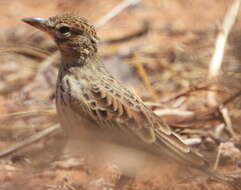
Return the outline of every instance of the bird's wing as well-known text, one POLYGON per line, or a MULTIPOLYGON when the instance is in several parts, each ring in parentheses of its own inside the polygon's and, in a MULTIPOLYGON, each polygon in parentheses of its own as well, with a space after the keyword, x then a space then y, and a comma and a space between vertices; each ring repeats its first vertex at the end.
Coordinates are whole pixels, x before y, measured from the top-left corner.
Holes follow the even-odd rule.
POLYGON ((98 122, 98 124, 104 127, 111 127, 113 126, 121 128, 119 129, 129 130, 138 136, 146 143, 156 143, 159 139, 168 146, 174 147, 179 150, 183 152, 189 152, 190 150, 188 146, 173 132, 171 130, 168 125, 167 125, 147 107, 144 104, 140 98, 130 91, 124 87, 115 89, 115 85, 109 87, 105 85, 100 85, 92 84, 89 92, 90 98, 89 96, 90 101, 87 101, 89 105, 90 110, 89 111, 92 118, 98 122), (122 89, 119 91, 117 90, 122 89))
POLYGON ((204 161, 201 156, 193 152, 183 141, 176 133, 171 130, 169 126, 164 123, 153 111, 146 107, 140 98, 130 91, 122 86, 117 85, 109 86, 111 84, 104 84, 100 85, 96 84, 91 84, 89 88, 87 93, 85 93, 85 101, 87 105, 86 108, 89 116, 95 121, 98 126, 105 128, 117 129, 121 131, 127 131, 133 134, 140 139, 146 144, 150 144, 158 153, 163 153, 163 148, 166 149, 166 152, 170 152, 174 157, 178 156, 182 160, 186 161, 195 166, 203 165, 204 161))

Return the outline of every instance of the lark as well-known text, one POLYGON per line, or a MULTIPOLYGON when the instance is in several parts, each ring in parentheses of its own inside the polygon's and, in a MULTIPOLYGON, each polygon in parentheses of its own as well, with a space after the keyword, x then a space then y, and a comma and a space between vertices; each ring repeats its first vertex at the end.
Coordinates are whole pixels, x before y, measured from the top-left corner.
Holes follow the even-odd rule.
POLYGON ((223 176, 210 168, 208 162, 200 155, 187 146, 181 138, 150 109, 148 108, 138 96, 129 90, 106 70, 98 54, 98 45, 99 39, 97 36, 94 26, 89 24, 86 20, 76 15, 70 14, 64 14, 48 18, 24 18, 23 21, 49 34, 55 41, 61 54, 61 62, 58 74, 56 93, 56 106, 60 121, 63 128, 68 136, 77 128, 83 128, 82 135, 94 143, 95 139, 106 141, 112 141, 116 143, 120 143, 126 146, 135 147, 143 150, 149 152, 154 155, 161 155, 166 154, 171 157, 182 161, 188 165, 199 169, 206 172, 212 177, 225 181, 231 180, 223 176))

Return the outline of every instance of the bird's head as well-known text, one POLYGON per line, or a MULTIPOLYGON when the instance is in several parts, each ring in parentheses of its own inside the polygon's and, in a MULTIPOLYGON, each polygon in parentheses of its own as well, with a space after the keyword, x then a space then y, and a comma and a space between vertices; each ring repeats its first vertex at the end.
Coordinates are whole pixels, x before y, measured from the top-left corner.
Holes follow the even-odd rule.
POLYGON ((97 52, 97 44, 99 40, 96 34, 95 28, 91 25, 84 19, 78 16, 71 14, 66 14, 62 15, 58 15, 53 17, 45 18, 41 18, 33 17, 21 19, 26 23, 31 25, 38 29, 39 29, 47 33, 54 38, 63 57, 85 59, 97 52))

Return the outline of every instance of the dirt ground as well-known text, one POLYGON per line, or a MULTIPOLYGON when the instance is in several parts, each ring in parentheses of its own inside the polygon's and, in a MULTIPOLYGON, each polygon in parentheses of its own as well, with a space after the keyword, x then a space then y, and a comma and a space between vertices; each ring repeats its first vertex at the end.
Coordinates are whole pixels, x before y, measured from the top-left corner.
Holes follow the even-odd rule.
POLYGON ((54 43, 50 37, 22 22, 20 18, 29 17, 47 17, 62 13, 72 12, 86 18, 93 24, 97 25, 97 32, 101 40, 99 52, 108 70, 143 99, 147 105, 161 117, 196 150, 205 156, 219 172, 236 177, 241 177, 241 97, 241 37, 240 33, 241 15, 238 15, 227 42, 221 70, 217 80, 208 80, 208 69, 214 50, 215 40, 226 12, 233 1, 229 0, 171 0, 141 0, 123 10, 111 19, 101 23, 107 14, 114 10, 120 3, 129 1, 113 0, 14 0, 9 1, 1 0, 0 5, 0 74, 0 190, 12 190, 16 189, 25 190, 117 190, 218 190, 231 190, 231 186, 212 180, 206 175, 184 165, 179 165, 164 158, 160 159, 150 157, 131 150, 123 150, 117 151, 118 147, 112 147, 106 152, 111 158, 100 157, 92 152, 98 152, 95 147, 91 147, 86 154, 82 150, 77 140, 64 145, 63 131, 58 127, 58 117, 56 113, 54 99, 55 84, 60 57, 54 43), (56 127, 54 132, 38 141, 3 156, 2 153, 41 131, 56 127), (216 105, 211 105, 207 97, 211 91, 215 91, 216 105), (132 176, 127 179, 125 172, 132 176), (118 160, 118 164, 111 161, 118 160))

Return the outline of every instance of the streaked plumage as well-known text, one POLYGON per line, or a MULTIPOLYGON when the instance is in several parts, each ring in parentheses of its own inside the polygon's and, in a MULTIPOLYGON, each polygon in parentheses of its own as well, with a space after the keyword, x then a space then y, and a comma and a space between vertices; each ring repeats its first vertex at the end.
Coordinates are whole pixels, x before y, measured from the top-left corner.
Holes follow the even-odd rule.
POLYGON ((51 35, 57 44, 62 56, 62 62, 60 66, 58 77, 56 93, 56 104, 58 113, 63 127, 70 136, 73 129, 82 126, 87 134, 94 137, 103 140, 116 140, 121 136, 123 140, 117 143, 122 143, 126 146, 136 146, 157 155, 168 154, 174 158, 186 162, 190 166, 201 169, 206 172, 211 176, 227 181, 227 179, 211 170, 208 166, 208 162, 204 160, 202 156, 195 152, 183 142, 183 140, 151 110, 147 107, 139 97, 127 89, 107 71, 98 56, 97 48, 99 39, 96 34, 94 27, 86 22, 86 20, 71 14, 65 14, 46 19, 36 18, 28 18, 24 19, 25 22, 46 32, 51 35))

